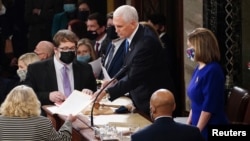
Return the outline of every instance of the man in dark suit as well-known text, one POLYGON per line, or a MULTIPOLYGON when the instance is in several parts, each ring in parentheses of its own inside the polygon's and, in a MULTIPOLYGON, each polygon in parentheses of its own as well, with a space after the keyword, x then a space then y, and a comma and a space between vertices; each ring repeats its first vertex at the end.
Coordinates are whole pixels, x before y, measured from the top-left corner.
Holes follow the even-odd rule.
POLYGON ((115 75, 122 67, 124 62, 125 54, 125 40, 120 38, 112 40, 111 44, 108 46, 106 56, 104 58, 104 63, 103 63, 107 71, 107 72, 111 78, 115 76, 115 75), (112 50, 113 48, 113 52, 112 50), (110 56, 111 54, 111 58, 110 56))
MULTIPOLYGON (((125 74, 122 78, 118 79, 117 83, 111 87, 108 88, 99 95, 97 102, 101 101, 101 98, 108 94, 109 98, 111 101, 129 92, 129 94, 132 99, 134 106, 140 111, 148 115, 149 115, 149 101, 151 96, 154 91, 160 88, 167 88, 171 90, 172 86, 172 81, 167 69, 166 70, 162 69, 162 60, 160 55, 162 50, 162 47, 159 39, 151 29, 145 26, 140 25, 138 19, 138 14, 135 8, 131 6, 127 5, 123 5, 115 10, 113 17, 113 22, 115 26, 117 34, 121 38, 126 38, 129 44, 126 55, 124 63, 125 67, 125 74)), ((94 96, 95 96, 99 93, 97 91, 94 96)))
POLYGON ((58 103, 62 103, 67 97, 66 92, 69 92, 65 88, 69 86, 70 90, 69 95, 74 89, 82 91, 84 88, 84 91, 96 91, 96 81, 93 72, 92 68, 89 64, 81 63, 74 61, 75 57, 77 40, 77 36, 73 32, 69 30, 59 30, 54 37, 55 51, 54 49, 55 54, 54 57, 43 61, 39 61, 38 63, 30 64, 28 67, 28 71, 26 80, 29 85, 33 88, 42 104, 43 105, 58 103), (68 78, 68 85, 64 85, 65 79, 63 76, 62 69, 66 67, 68 78))
POLYGON ((165 89, 160 89, 156 91, 155 91, 151 97, 150 102, 150 111, 152 120, 154 120, 154 123, 138 131, 131 135, 131 140, 134 141, 164 141, 168 140, 173 141, 202 141, 204 140, 198 128, 194 126, 187 125, 182 123, 175 122, 173 119, 172 114, 175 109, 176 105, 175 103, 175 99, 173 95, 169 90, 165 89))
MULTIPOLYGON (((161 13, 152 13, 148 18, 148 23, 152 25, 155 29, 159 35, 160 40, 161 39, 164 48, 162 52, 163 56, 162 60, 163 59, 167 65, 165 65, 169 70, 174 82, 174 85, 177 86, 179 85, 178 81, 179 75, 178 71, 176 71, 177 69, 176 65, 178 61, 177 61, 178 59, 176 51, 176 48, 174 47, 173 40, 167 33, 166 17, 161 13)), ((181 102, 181 95, 179 91, 180 90, 174 89, 176 90, 172 91, 175 95, 176 104, 181 102)), ((175 109, 174 115, 180 116, 182 112, 181 111, 181 107, 179 107, 183 104, 177 104, 176 111, 175 109)))
POLYGON ((88 38, 93 41, 94 49, 96 53, 96 57, 98 58, 104 56, 106 52, 107 47, 111 41, 111 39, 107 36, 106 31, 106 18, 103 14, 96 12, 89 15, 86 23, 87 25, 87 38, 88 38))

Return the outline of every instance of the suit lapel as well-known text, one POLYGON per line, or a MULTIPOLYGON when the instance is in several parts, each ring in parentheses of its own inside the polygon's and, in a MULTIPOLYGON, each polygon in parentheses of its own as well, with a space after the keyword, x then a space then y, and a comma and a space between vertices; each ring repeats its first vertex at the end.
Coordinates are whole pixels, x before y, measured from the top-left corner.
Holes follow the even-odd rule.
POLYGON ((56 75, 55 67, 53 58, 50 59, 52 60, 49 60, 47 65, 49 66, 45 67, 47 70, 48 73, 49 71, 48 75, 49 80, 50 78, 49 82, 50 80, 53 89, 58 90, 57 80, 56 75))
POLYGON ((77 70, 79 70, 79 66, 77 65, 75 61, 73 61, 72 65, 73 69, 73 73, 74 85, 74 89, 76 89, 80 88, 80 83, 82 82, 76 81, 74 80, 82 80, 80 79, 76 79, 82 77, 80 75, 80 71, 77 70))
POLYGON ((143 35, 143 26, 141 25, 139 25, 139 27, 134 36, 129 46, 129 50, 126 55, 125 59, 125 63, 127 66, 129 61, 130 63, 130 60, 133 58, 129 56, 135 56, 133 55, 134 53, 133 49, 134 50, 136 45, 139 40, 143 35))

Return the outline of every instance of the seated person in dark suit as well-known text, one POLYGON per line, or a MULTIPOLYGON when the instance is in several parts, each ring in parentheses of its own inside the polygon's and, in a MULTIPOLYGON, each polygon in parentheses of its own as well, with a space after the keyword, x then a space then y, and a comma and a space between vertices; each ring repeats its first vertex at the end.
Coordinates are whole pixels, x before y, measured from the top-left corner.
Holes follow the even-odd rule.
POLYGON ((91 65, 87 63, 81 63, 75 60, 76 53, 77 37, 72 31, 68 30, 59 30, 54 37, 55 51, 54 49, 55 54, 53 58, 47 59, 46 60, 31 64, 28 67, 28 71, 26 80, 29 85, 33 88, 42 104, 43 105, 58 103, 58 104, 62 103, 73 90, 77 90, 81 91, 83 90, 90 94, 96 91, 96 82, 91 65))
POLYGON ((176 122, 173 119, 172 114, 176 107, 175 100, 173 95, 169 90, 165 89, 160 89, 156 91, 155 91, 151 97, 150 102, 150 109, 151 117, 154 122, 154 123, 134 133, 131 137, 132 141, 164 141, 168 140, 173 141, 202 141, 204 140, 198 128, 197 127, 184 124, 176 122))

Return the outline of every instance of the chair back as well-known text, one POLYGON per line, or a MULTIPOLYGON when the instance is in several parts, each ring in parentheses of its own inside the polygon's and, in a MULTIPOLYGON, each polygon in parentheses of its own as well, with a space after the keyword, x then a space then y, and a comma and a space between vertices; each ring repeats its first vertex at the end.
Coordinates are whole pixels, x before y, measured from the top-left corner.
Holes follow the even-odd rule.
POLYGON ((246 108, 249 101, 250 97, 247 90, 237 86, 234 86, 230 92, 228 96, 228 98, 226 104, 226 113, 230 122, 233 123, 238 123, 243 122, 243 121, 245 114, 246 108))
POLYGON ((243 123, 248 124, 250 124, 250 103, 249 101, 246 108, 245 115, 243 121, 243 123))

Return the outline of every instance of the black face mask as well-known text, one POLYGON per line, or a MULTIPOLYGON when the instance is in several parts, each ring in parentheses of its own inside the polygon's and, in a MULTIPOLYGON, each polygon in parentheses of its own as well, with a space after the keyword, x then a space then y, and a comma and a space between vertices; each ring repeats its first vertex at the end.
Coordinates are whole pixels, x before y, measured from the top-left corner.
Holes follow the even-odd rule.
POLYGON ((60 52, 60 59, 63 63, 68 64, 72 62, 73 62, 73 61, 75 57, 75 51, 69 51, 65 52, 60 52))
POLYGON ((113 26, 109 26, 111 27, 108 27, 106 31, 107 35, 110 39, 114 39, 118 38, 118 36, 116 32, 115 31, 115 27, 113 26))
POLYGON ((78 19, 83 20, 81 21, 86 21, 89 15, 89 11, 79 11, 78 14, 78 19))
POLYGON ((96 39, 98 35, 96 31, 87 31, 87 36, 86 34, 87 38, 89 38, 91 40, 95 40, 96 39))

